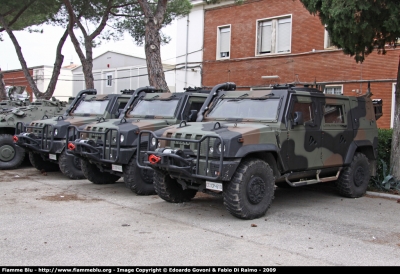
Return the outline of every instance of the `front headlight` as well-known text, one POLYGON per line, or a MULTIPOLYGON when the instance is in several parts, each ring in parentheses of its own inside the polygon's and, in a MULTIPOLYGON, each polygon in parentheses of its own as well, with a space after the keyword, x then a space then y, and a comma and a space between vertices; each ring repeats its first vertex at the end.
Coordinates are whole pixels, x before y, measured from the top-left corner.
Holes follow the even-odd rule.
POLYGON ((209 147, 209 153, 212 154, 213 154, 214 150, 214 148, 213 147, 209 147))
POLYGON ((55 137, 58 133, 58 129, 55 129, 54 131, 54 135, 55 137))
POLYGON ((157 142, 156 138, 153 137, 151 140, 151 143, 153 147, 156 146, 157 142))
POLYGON ((121 134, 120 139, 121 144, 124 140, 124 135, 121 134))
MULTIPOLYGON (((221 142, 218 146, 218 153, 221 153, 222 149, 222 147, 221 142)), ((225 146, 224 144, 223 150, 225 153, 225 146)))

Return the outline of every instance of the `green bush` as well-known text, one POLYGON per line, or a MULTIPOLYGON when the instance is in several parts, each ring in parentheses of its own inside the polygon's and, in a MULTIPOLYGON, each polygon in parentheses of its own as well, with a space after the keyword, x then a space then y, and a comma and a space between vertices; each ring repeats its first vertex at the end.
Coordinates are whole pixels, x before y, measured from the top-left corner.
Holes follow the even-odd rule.
POLYGON ((392 135, 393 129, 378 129, 378 147, 377 170, 377 175, 371 178, 370 182, 369 187, 373 189, 377 189, 387 191, 392 190, 390 189, 400 190, 400 182, 396 182, 392 176, 391 173, 390 163, 391 149, 392 135))
POLYGON ((388 167, 390 166, 391 146, 392 138, 392 134, 393 130, 391 129, 378 129, 378 149, 377 170, 377 174, 382 176, 383 172, 383 167, 382 160, 386 165, 388 167))

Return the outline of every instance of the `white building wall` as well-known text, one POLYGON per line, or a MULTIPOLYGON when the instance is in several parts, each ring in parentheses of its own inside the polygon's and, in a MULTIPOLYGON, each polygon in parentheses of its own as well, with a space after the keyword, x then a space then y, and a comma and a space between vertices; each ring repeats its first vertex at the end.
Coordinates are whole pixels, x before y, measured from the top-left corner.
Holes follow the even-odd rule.
POLYGON ((202 77, 201 79, 202 71, 203 51, 204 29, 204 5, 203 1, 192 1, 193 8, 188 16, 183 18, 177 19, 177 28, 176 59, 176 92, 183 92, 185 87, 198 87, 202 86, 202 77))
MULTIPOLYGON (((73 95, 72 89, 73 85, 72 77, 72 73, 70 69, 65 69, 61 68, 55 90, 52 96, 63 101, 68 101, 69 97, 72 97, 73 95)), ((45 92, 47 89, 51 79, 53 71, 53 66, 43 66, 38 68, 33 69, 33 78, 36 82, 38 88, 40 92, 45 92)))
MULTIPOLYGON (((94 86, 98 93, 99 94, 116 94, 125 89, 136 89, 145 86, 149 86, 147 67, 145 59, 118 53, 116 52, 107 52, 93 59, 93 68, 94 86), (107 86, 107 75, 112 75, 112 86, 107 86)), ((78 67, 73 70, 73 77, 74 81, 73 86, 73 91, 74 97, 81 90, 85 89, 84 74, 83 76, 82 67, 78 67)), ((165 65, 164 70, 169 70, 165 74, 167 84, 169 87, 171 92, 175 92, 175 73, 173 65, 165 65)))

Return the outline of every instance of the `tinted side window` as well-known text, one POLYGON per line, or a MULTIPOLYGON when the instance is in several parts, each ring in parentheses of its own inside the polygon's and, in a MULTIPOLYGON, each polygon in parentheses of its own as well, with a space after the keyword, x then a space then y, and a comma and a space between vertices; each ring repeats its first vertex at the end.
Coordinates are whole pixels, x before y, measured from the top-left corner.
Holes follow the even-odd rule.
POLYGON ((292 117, 290 118, 294 119, 295 115, 295 112, 301 112, 303 116, 303 119, 304 123, 312 121, 314 121, 314 117, 313 112, 312 103, 302 102, 294 102, 293 108, 291 113, 292 117))
POLYGON ((324 121, 326 124, 335 123, 345 123, 344 116, 343 106, 341 105, 325 105, 323 109, 324 111, 324 121))

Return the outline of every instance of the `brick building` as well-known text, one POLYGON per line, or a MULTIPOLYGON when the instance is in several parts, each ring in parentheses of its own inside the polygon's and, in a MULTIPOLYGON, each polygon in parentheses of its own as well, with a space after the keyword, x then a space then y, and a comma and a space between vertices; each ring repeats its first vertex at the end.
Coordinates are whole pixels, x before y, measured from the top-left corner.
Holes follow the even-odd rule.
MULTIPOLYGON (((72 91, 72 75, 71 70, 77 66, 73 64, 71 64, 61 68, 56 87, 53 96, 60 100, 67 101, 69 97, 73 96, 72 91)), ((33 94, 32 89, 27 80, 22 69, 17 69, 13 70, 3 70, 2 72, 4 81, 6 86, 25 86, 25 90, 27 91, 30 96, 30 100, 32 101, 36 99, 33 94)), ((32 67, 28 68, 29 72, 37 86, 40 92, 45 92, 49 84, 52 74, 53 70, 52 66, 44 66, 40 66, 32 67)))
POLYGON ((340 50, 330 45, 329 37, 317 16, 313 16, 307 11, 299 0, 250 0, 240 5, 225 1, 213 6, 209 5, 204 5, 204 36, 202 85, 209 86, 228 81, 235 82, 239 88, 251 88, 273 84, 295 83, 308 84, 318 83, 323 86, 326 93, 339 93, 358 96, 366 93, 369 81, 374 98, 383 98, 384 114, 378 121, 379 128, 388 128, 392 126, 393 120, 393 106, 394 92, 398 66, 400 49, 388 48, 387 55, 382 55, 375 52, 371 53, 363 63, 356 63, 353 57, 346 55, 340 50))

